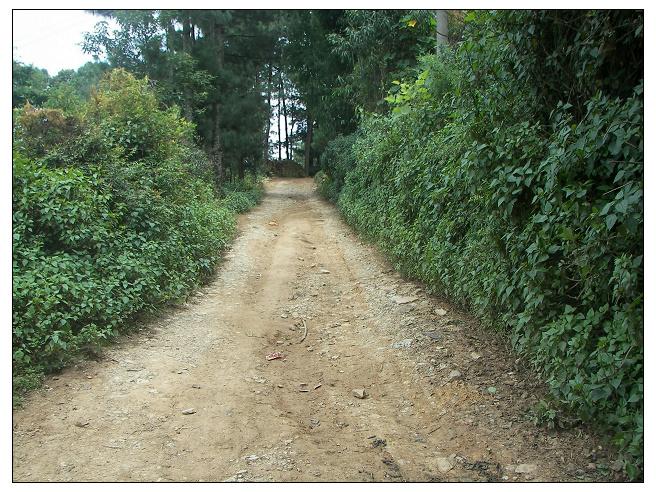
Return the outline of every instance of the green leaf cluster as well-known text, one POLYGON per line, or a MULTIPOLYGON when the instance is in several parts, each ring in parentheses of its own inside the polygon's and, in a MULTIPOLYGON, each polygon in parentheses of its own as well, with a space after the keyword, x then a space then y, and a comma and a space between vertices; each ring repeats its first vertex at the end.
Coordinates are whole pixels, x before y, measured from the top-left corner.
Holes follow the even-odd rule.
POLYGON ((584 11, 578 12, 507 11, 469 13, 461 44, 424 59, 414 79, 396 83, 387 100, 393 110, 383 115, 369 114, 354 136, 337 139, 332 146, 340 152, 326 155, 319 186, 338 206, 349 223, 384 249, 402 271, 427 283, 433 290, 472 310, 491 327, 505 331, 516 350, 530 359, 549 386, 554 404, 583 420, 609 429, 625 460, 625 470, 632 479, 641 476, 643 432, 643 351, 644 105, 639 52, 642 41, 642 14, 631 12, 584 11))
POLYGON ((193 125, 179 116, 177 108, 162 109, 146 79, 137 79, 122 69, 108 73, 78 116, 67 116, 60 110, 29 107, 17 112, 13 166, 13 341, 14 382, 20 387, 32 386, 36 374, 59 369, 81 353, 94 350, 133 322, 140 315, 167 302, 180 300, 212 274, 235 230, 235 213, 254 205, 261 195, 261 185, 255 178, 215 191, 210 163, 193 142, 193 125))

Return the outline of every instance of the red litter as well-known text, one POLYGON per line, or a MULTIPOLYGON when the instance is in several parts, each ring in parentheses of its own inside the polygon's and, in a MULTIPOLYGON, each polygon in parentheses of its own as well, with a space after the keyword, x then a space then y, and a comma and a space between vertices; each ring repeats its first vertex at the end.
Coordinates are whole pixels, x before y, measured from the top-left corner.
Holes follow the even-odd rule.
POLYGON ((266 357, 266 360, 271 361, 271 360, 280 359, 284 357, 282 353, 278 352, 274 352, 270 354, 269 353, 266 357))

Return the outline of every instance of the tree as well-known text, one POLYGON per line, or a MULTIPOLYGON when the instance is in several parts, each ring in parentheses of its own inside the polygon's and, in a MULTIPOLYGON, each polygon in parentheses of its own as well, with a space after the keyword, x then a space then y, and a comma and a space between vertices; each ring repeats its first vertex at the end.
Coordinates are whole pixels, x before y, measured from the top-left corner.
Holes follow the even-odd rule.
POLYGON ((35 106, 41 106, 47 98, 47 93, 50 83, 50 79, 48 73, 45 69, 39 69, 31 65, 26 65, 20 62, 12 61, 12 107, 16 108, 24 106, 28 102, 35 106))
POLYGON ((445 10, 435 10, 436 28, 436 44, 438 48, 443 45, 448 44, 449 38, 449 33, 448 12, 445 10))
POLYGON ((265 74, 275 55, 279 29, 277 22, 278 15, 275 11, 189 10, 131 11, 110 10, 97 12, 117 20, 119 28, 109 33, 107 23, 101 22, 85 39, 85 50, 98 55, 105 52, 111 65, 124 67, 137 74, 147 75, 167 105, 176 104, 182 108, 184 116, 196 124, 199 137, 214 166, 217 184, 236 174, 241 175, 247 166, 255 167, 264 155, 261 135, 268 124, 265 101, 270 99, 271 85, 265 74), (243 147, 246 141, 255 149, 256 158, 243 147))
POLYGON ((63 110, 68 113, 75 113, 81 110, 84 102, 91 96, 92 89, 96 87, 104 75, 109 69, 109 64, 101 62, 88 62, 77 70, 62 70, 55 76, 51 78, 50 85, 47 91, 47 99, 43 105, 50 108, 58 108, 63 110))
POLYGON ((285 11, 285 22, 283 34, 282 54, 285 72, 298 95, 298 103, 294 105, 294 119, 299 125, 297 134, 293 137, 303 141, 304 167, 309 174, 313 149, 316 155, 321 152, 327 143, 341 133, 349 133, 355 129, 356 115, 353 102, 346 93, 336 90, 340 78, 350 72, 350 66, 336 54, 328 40, 328 35, 340 29, 339 25, 343 12, 335 10, 285 11), (321 115, 320 119, 313 115, 321 115))
POLYGON ((383 100, 393 80, 410 75, 420 57, 432 51, 434 44, 433 33, 435 18, 427 11, 369 10, 349 10, 344 13, 341 32, 335 32, 327 35, 335 53, 352 66, 351 72, 341 80, 344 90, 366 111, 383 111, 385 107, 383 100))
POLYGON ((351 133, 356 129, 359 116, 362 112, 384 112, 388 109, 384 99, 394 80, 413 76, 418 58, 435 50, 435 20, 432 11, 366 10, 311 10, 287 12, 282 46, 285 71, 299 93, 306 111, 299 129, 304 142, 305 165, 307 173, 314 158, 322 153, 328 143, 338 136, 351 133))

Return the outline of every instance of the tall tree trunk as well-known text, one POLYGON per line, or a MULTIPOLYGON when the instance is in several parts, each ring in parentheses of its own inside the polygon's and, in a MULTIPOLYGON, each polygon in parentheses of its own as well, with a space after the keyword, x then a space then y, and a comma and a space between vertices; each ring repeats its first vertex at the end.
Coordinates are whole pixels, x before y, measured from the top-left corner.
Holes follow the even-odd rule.
POLYGON ((304 159, 305 167, 305 172, 306 176, 310 176, 311 151, 312 136, 313 130, 313 125, 312 118, 308 112, 307 121, 307 127, 305 145, 305 161, 304 159))
POLYGON ((191 24, 189 16, 185 16, 183 20, 183 34, 182 43, 183 51, 187 53, 191 52, 191 24))
MULTIPOLYGON (((192 39, 193 25, 191 24, 191 20, 189 16, 185 16, 183 22, 183 38, 182 40, 183 52, 190 57, 192 56, 192 39)), ((183 81, 183 111, 185 118, 189 121, 193 121, 193 107, 191 90, 187 82, 183 81)))
POLYGON ((285 133, 285 145, 286 159, 288 160, 290 159, 289 142, 289 136, 287 118, 287 110, 286 106, 284 86, 283 81, 282 74, 280 74, 280 89, 281 97, 283 108, 284 121, 285 133))
POLYGON ((212 158, 215 170, 215 175, 218 186, 225 180, 225 172, 223 160, 223 153, 221 133, 221 106, 217 101, 214 105, 214 111, 215 115, 214 122, 212 158))
POLYGON ((290 127, 290 133, 291 139, 290 137, 289 153, 290 151, 289 158, 291 160, 293 160, 293 156, 294 132, 294 127, 296 123, 294 119, 295 118, 291 118, 290 127))
POLYGON ((436 46, 439 51, 440 46, 448 44, 448 36, 449 32, 448 27, 448 14, 447 10, 435 10, 436 26, 436 46))
POLYGON ((171 18, 166 24, 166 43, 167 51, 171 53, 175 52, 174 40, 176 34, 174 24, 171 18))
POLYGON ((240 180, 243 180, 244 179, 245 171, 245 163, 243 157, 239 162, 238 172, 238 176, 240 180))
MULTIPOLYGON (((223 153, 221 129, 221 103, 217 100, 214 104, 214 124, 212 158, 215 169, 215 175, 218 186, 225 180, 225 171, 223 159, 223 153)), ((215 21, 212 24, 212 35, 216 51, 218 71, 220 75, 224 65, 224 27, 215 21)), ((221 96, 221 91, 217 91, 218 95, 217 98, 221 96)))
POLYGON ((268 110, 267 112, 266 131, 264 137, 264 146, 263 157, 264 165, 267 165, 269 157, 269 138, 272 114, 271 97, 272 71, 271 65, 268 66, 267 91, 267 106, 268 110))
POLYGON ((281 113, 280 108, 281 104, 280 99, 280 90, 278 95, 277 112, 277 116, 278 138, 278 160, 281 161, 282 159, 282 152, 281 129, 281 113))
MULTIPOLYGON (((166 43, 167 51, 171 54, 175 54, 175 46, 174 42, 176 34, 174 24, 172 19, 169 19, 166 25, 166 43)), ((170 62, 168 65, 168 77, 171 82, 174 76, 173 66, 170 62)))

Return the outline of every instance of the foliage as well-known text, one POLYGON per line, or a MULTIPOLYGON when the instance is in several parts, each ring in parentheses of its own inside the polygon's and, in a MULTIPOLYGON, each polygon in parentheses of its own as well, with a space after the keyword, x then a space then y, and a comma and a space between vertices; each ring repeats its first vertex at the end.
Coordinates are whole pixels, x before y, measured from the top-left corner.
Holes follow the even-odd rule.
POLYGON ((433 32, 435 21, 430 10, 309 10, 285 12, 285 38, 287 42, 283 47, 283 59, 290 77, 301 95, 314 131, 312 135, 312 153, 321 155, 331 140, 355 131, 362 111, 382 110, 384 106, 383 97, 390 81, 410 75, 419 58, 433 50, 433 32))
POLYGON ((91 90, 106 66, 96 63, 49 79, 47 72, 14 62, 14 361, 20 385, 34 385, 42 369, 58 368, 76 351, 104 340, 140 312, 183 295, 211 271, 234 226, 233 214, 256 204, 261 192, 258 180, 234 181, 248 170, 256 171, 268 154, 267 138, 277 77, 293 101, 290 111, 308 159, 320 155, 323 171, 316 176, 319 192, 337 204, 349 223, 382 246, 399 268, 476 313, 488 326, 505 331, 516 350, 527 355, 550 387, 552 399, 536 408, 536 421, 566 426, 580 419, 611 429, 630 478, 641 477, 643 462, 644 157, 643 14, 627 10, 530 10, 449 12, 455 46, 444 46, 433 54, 434 13, 423 10, 333 10, 277 11, 110 10, 96 12, 116 19, 120 28, 111 32, 104 22, 85 38, 85 49, 141 76, 137 79, 124 70, 113 71, 91 90), (207 153, 195 146, 195 135, 207 153))
POLYGON ((258 172, 266 143, 263 133, 268 118, 265 103, 265 78, 263 74, 266 63, 271 61, 279 36, 275 28, 276 13, 271 11, 209 10, 102 10, 95 13, 112 18, 119 26, 111 30, 107 22, 99 22, 93 32, 85 34, 84 48, 86 52, 99 56, 106 55, 111 67, 123 67, 133 73, 148 77, 155 87, 159 100, 168 107, 179 105, 186 120, 195 124, 200 142, 212 159, 217 181, 221 182, 236 175, 241 179, 246 171, 258 172))
MULTIPOLYGON (((160 99, 166 106, 179 105, 186 119, 195 123, 201 143, 211 156, 218 182, 261 168, 268 154, 268 129, 274 103, 280 113, 276 87, 278 79, 284 81, 286 107, 292 120, 291 139, 303 143, 303 148, 310 163, 323 152, 328 142, 340 134, 347 134, 355 131, 358 114, 354 108, 382 109, 384 90, 391 80, 408 75, 419 57, 433 50, 433 32, 435 21, 430 10, 350 10, 262 11, 220 10, 102 10, 95 13, 112 18, 119 27, 111 30, 107 22, 101 22, 85 36, 84 50, 96 56, 106 55, 111 67, 122 67, 141 76, 147 76, 155 86, 160 99)), ((67 93, 62 89, 57 101, 66 100, 67 93)))
POLYGON ((81 131, 80 119, 74 116, 69 116, 59 109, 44 109, 36 108, 28 103, 20 110, 15 110, 14 115, 16 122, 14 133, 16 138, 15 147, 30 155, 42 157, 52 150, 61 146, 65 147, 69 141, 73 140, 80 135, 81 131))
POLYGON ((27 107, 18 114, 13 169, 13 343, 14 383, 18 389, 31 387, 43 371, 58 370, 83 351, 92 350, 128 326, 137 315, 165 303, 183 298, 190 290, 209 277, 235 230, 234 210, 250 207, 261 191, 255 180, 221 191, 224 198, 217 200, 208 172, 207 158, 194 147, 191 136, 192 126, 172 109, 162 110, 146 79, 138 80, 123 70, 109 72, 78 117, 66 116, 59 110, 27 107), (76 131, 69 132, 69 119, 76 131))
POLYGON ((49 81, 49 77, 46 69, 39 69, 31 65, 26 65, 16 61, 12 61, 12 108, 22 107, 27 103, 35 105, 40 105, 46 100, 49 81))
MULTIPOLYGON (((469 13, 461 45, 424 59, 415 78, 399 80, 387 98, 392 112, 365 118, 346 161, 357 163, 347 174, 337 202, 347 221, 387 251, 400 269, 426 282, 432 289, 471 309, 489 325, 507 331, 516 351, 527 354, 550 387, 554 402, 586 422, 594 422, 613 431, 613 440, 625 455, 626 471, 632 479, 641 475, 643 427, 643 181, 643 85, 636 51, 642 44, 642 16, 632 12, 585 11, 574 13, 510 11, 469 13), (566 72, 593 82, 570 80, 560 83, 566 72), (633 86, 616 83, 618 75, 633 86)), ((330 196, 334 171, 328 163, 321 186, 330 196)), ((333 156, 329 162, 340 165, 340 159, 333 156)))
POLYGON ((61 70, 57 75, 50 77, 46 70, 23 64, 13 60, 12 108, 21 108, 28 104, 38 107, 45 107, 64 110, 67 114, 79 112, 85 100, 89 98, 92 87, 96 86, 102 76, 108 69, 108 64, 100 62, 89 62, 76 70, 61 70))
POLYGON ((330 142, 321 157, 322 170, 322 174, 317 177, 318 190, 324 197, 331 201, 336 202, 348 172, 355 168, 356 164, 356 160, 353 150, 353 146, 356 140, 356 134, 352 134, 347 136, 340 136, 330 142))
POLYGON ((260 202, 262 198, 264 189, 260 178, 249 175, 243 180, 239 180, 232 182, 226 183, 223 188, 224 196, 221 202, 223 207, 235 213, 242 213, 252 208, 260 202))
POLYGON ((63 110, 67 114, 79 114, 82 110, 85 102, 91 95, 92 90, 97 86, 103 76, 109 69, 108 64, 103 62, 88 62, 76 70, 62 70, 55 76, 50 78, 47 96, 44 106, 50 108, 63 110))
POLYGON ((347 61, 352 68, 351 72, 340 81, 346 95, 358 102, 358 105, 368 110, 374 110, 380 108, 385 91, 391 80, 403 77, 405 71, 413 68, 418 58, 425 54, 434 50, 434 38, 435 20, 431 11, 365 10, 348 10, 344 12, 342 22, 343 26, 340 32, 328 34, 328 38, 336 54, 347 61))
POLYGON ((285 12, 285 37, 288 41, 283 47, 283 59, 286 71, 301 95, 309 120, 318 122, 313 137, 315 150, 321 151, 326 144, 340 133, 354 131, 356 122, 353 102, 346 95, 335 90, 335 82, 350 73, 350 64, 334 52, 328 36, 338 30, 343 12, 336 10, 301 10, 285 12))
POLYGON ((62 70, 56 75, 51 78, 51 87, 55 88, 61 85, 65 85, 70 86, 79 97, 84 100, 88 99, 92 91, 105 74, 110 68, 108 63, 104 62, 88 62, 75 70, 62 70))
POLYGON ((137 161, 146 158, 151 161, 156 162, 169 158, 179 157, 179 152, 183 147, 179 143, 192 141, 193 127, 191 123, 181 118, 177 106, 161 111, 155 93, 150 89, 147 78, 137 79, 124 69, 115 69, 99 82, 98 91, 93 95, 88 108, 87 116, 99 130, 103 141, 120 150, 122 157, 131 161, 137 161))

